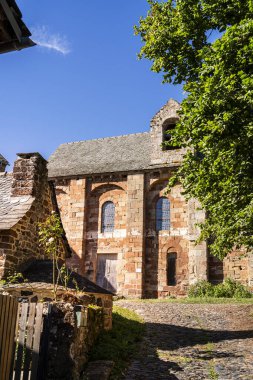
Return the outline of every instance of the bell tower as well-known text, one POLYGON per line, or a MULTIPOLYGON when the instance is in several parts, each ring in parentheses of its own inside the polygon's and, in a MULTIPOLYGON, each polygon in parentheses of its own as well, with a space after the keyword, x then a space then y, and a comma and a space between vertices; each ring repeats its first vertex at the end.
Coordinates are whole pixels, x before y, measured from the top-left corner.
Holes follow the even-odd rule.
POLYGON ((164 146, 163 144, 165 141, 169 143, 170 137, 169 131, 173 129, 179 120, 178 112, 180 108, 180 104, 176 101, 174 99, 170 99, 153 118, 151 121, 151 130, 150 130, 152 150, 151 151, 151 165, 154 165, 154 167, 161 165, 176 166, 181 163, 184 150, 177 147, 164 146))

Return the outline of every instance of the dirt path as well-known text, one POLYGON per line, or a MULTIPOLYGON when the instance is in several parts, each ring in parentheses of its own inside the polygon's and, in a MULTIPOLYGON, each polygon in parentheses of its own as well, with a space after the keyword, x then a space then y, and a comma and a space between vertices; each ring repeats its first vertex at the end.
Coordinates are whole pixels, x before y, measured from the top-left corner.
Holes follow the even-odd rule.
POLYGON ((176 380, 240 380, 253 380, 253 305, 218 305, 159 303, 149 303, 125 301, 120 301, 118 305, 134 310, 144 318, 147 326, 146 334, 139 355, 129 368, 126 380, 142 379, 147 380, 171 379, 176 380))

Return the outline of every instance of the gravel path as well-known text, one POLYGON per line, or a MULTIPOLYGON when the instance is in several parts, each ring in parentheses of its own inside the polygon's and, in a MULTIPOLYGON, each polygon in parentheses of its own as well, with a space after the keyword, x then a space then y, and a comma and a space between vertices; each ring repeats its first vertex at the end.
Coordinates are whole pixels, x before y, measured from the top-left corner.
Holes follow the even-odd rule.
POLYGON ((159 303, 121 301, 116 304, 135 311, 144 318, 147 328, 146 334, 139 354, 129 369, 126 380, 142 379, 155 380, 165 379, 172 380, 240 380, 253 380, 253 305, 220 305, 159 303))

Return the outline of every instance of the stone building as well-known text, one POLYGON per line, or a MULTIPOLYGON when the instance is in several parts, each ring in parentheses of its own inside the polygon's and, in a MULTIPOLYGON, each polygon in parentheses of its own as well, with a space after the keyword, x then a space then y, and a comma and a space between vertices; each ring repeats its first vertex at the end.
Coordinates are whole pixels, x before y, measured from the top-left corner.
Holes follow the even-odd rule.
MULTIPOLYGON (((43 222, 50 213, 56 209, 56 203, 53 186, 49 185, 47 173, 47 162, 39 153, 31 153, 29 154, 18 154, 18 158, 14 163, 13 173, 8 173, 4 171, 0 173, 0 279, 13 270, 22 271, 35 259, 40 259, 45 258, 45 253, 39 242, 38 229, 38 222, 43 222)), ((61 249, 63 257, 70 255, 67 241, 63 236, 61 249)), ((8 161, 1 157, 3 171, 8 161)))
MULTIPOLYGON (((12 173, 0 172, 0 280, 12 275, 14 271, 23 273, 25 281, 17 284, 8 283, 1 288, 0 292, 8 293, 16 297, 27 298, 32 300, 49 299, 53 299, 53 263, 45 254, 44 249, 39 242, 38 223, 44 221, 53 212, 58 212, 57 204, 54 187, 48 180, 47 161, 38 153, 18 154, 18 158, 15 162, 12 173)), ((112 294, 74 271, 68 275, 67 285, 60 278, 57 294, 61 298, 67 291, 87 295, 89 300, 92 296, 93 303, 97 304, 103 308, 104 316, 104 327, 110 330, 112 322, 112 294)), ((60 243, 60 251, 62 259, 58 264, 60 268, 66 258, 71 257, 71 251, 64 233, 60 243)), ((7 164, 7 160, 0 156, 0 162, 3 166, 4 171, 7 164)))
POLYGON ((252 266, 248 257, 241 257, 235 254, 223 264, 209 255, 206 243, 195 244, 199 233, 195 225, 205 218, 205 213, 198 209, 198 204, 195 200, 185 201, 180 184, 176 185, 167 195, 165 191, 169 177, 180 164, 184 153, 184 149, 163 146, 162 143, 170 138, 168 131, 173 128, 178 120, 177 112, 180 106, 176 101, 171 100, 152 118, 149 132, 101 139, 64 144, 59 147, 49 160, 49 178, 54 181, 58 203, 62 220, 73 255, 69 263, 91 280, 104 287, 127 297, 162 297, 172 294, 182 295, 186 293, 188 285, 202 279, 208 279, 214 282, 222 280, 225 274, 251 285, 253 278, 252 266))

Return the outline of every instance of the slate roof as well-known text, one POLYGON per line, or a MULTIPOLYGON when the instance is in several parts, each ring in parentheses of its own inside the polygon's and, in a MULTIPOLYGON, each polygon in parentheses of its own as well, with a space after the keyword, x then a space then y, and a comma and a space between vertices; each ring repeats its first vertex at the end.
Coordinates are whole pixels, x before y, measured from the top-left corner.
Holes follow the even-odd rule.
POLYGON ((34 197, 30 196, 11 197, 12 173, 0 173, 0 230, 7 230, 14 226, 26 213, 30 208, 34 200, 34 197))
POLYGON ((48 166, 50 178, 65 176, 92 174, 120 172, 141 170, 150 168, 151 156, 151 142, 149 132, 132 134, 115 137, 69 143, 60 145, 58 149, 50 156, 48 166))
MULTIPOLYGON (((23 272, 23 276, 25 280, 25 283, 17 284, 11 284, 3 286, 3 288, 17 288, 26 286, 27 287, 42 289, 50 289, 53 284, 52 280, 53 276, 53 265, 51 260, 36 260, 23 272)), ((84 292, 98 294, 108 294, 112 295, 112 293, 90 281, 85 277, 73 272, 67 285, 68 289, 76 290, 77 286, 80 292, 84 292)), ((59 280, 59 286, 63 285, 59 280)))

